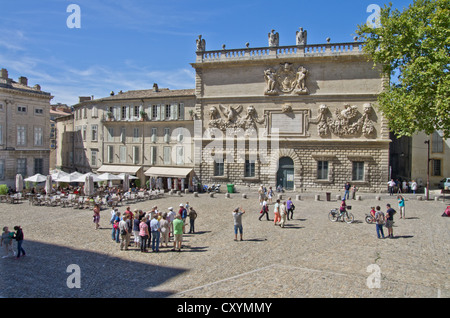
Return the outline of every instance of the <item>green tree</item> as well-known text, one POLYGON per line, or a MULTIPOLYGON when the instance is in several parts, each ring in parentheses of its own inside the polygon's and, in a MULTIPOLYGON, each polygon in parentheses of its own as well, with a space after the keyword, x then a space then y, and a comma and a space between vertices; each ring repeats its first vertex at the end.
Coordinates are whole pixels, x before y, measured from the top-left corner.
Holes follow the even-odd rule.
POLYGON ((411 136, 420 131, 430 134, 436 130, 441 130, 446 138, 450 137, 450 81, 449 76, 450 54, 450 0, 416 0, 401 12, 397 9, 393 9, 392 4, 386 5, 380 11, 380 26, 372 27, 366 24, 359 26, 356 32, 365 43, 364 50, 376 64, 381 65, 385 76, 390 79, 386 84, 378 99, 379 108, 389 121, 390 129, 398 136, 411 136))

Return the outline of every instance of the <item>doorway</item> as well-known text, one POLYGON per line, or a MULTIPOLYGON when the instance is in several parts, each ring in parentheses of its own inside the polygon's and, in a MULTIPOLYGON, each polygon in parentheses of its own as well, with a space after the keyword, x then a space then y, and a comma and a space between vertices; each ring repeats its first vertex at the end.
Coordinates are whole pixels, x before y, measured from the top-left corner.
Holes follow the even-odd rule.
POLYGON ((277 186, 281 185, 284 189, 289 190, 293 190, 294 188, 294 164, 293 160, 289 157, 281 157, 279 160, 278 170, 277 175, 277 186))

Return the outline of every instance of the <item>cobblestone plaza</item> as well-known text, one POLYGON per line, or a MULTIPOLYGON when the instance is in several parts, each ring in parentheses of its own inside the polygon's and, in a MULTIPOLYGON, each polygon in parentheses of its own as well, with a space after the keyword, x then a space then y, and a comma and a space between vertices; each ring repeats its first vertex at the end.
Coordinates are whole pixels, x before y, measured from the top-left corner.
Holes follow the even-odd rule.
MULTIPOLYGON (((92 211, 69 208, 32 206, 26 201, 18 204, 1 203, 2 226, 22 225, 25 236, 24 246, 27 256, 19 259, 0 258, 2 287, 0 297, 51 298, 67 297, 100 298, 123 297, 194 298, 338 298, 342 297, 361 298, 381 297, 385 298, 450 297, 449 244, 449 219, 441 216, 447 204, 441 201, 418 201, 415 195, 406 195, 406 219, 399 219, 399 212, 394 216, 394 239, 377 239, 374 225, 365 224, 364 217, 371 206, 380 205, 383 211, 388 203, 398 210, 395 196, 383 195, 377 201, 374 194, 361 193, 361 200, 349 200, 356 221, 351 224, 330 222, 327 217, 328 212, 339 205, 334 192, 331 201, 315 201, 313 193, 301 193, 301 200, 295 200, 297 193, 284 193, 283 200, 291 196, 296 206, 294 217, 284 229, 274 225, 272 221, 258 220, 260 208, 256 191, 246 192, 247 198, 242 197, 243 189, 227 198, 223 192, 211 197, 207 194, 174 196, 167 195, 163 198, 129 204, 132 209, 150 210, 155 204, 163 211, 187 202, 197 211, 196 234, 184 234, 182 252, 174 252, 162 246, 159 253, 141 253, 138 248, 131 247, 129 251, 121 251, 118 244, 111 240, 110 209, 101 210, 100 230, 95 230, 92 220, 92 211), (243 215, 244 241, 234 241, 232 209, 239 206, 247 212, 243 215), (68 288, 71 272, 69 265, 80 266, 80 288, 68 288)), ((119 212, 124 212, 127 205, 119 206, 119 212)), ((269 215, 273 221, 273 203, 269 215)))

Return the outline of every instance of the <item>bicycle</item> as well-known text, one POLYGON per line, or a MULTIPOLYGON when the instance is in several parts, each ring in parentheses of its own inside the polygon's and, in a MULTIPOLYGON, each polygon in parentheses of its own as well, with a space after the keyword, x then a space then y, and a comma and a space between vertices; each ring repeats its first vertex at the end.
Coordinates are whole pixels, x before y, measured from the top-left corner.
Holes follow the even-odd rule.
POLYGON ((339 208, 335 209, 333 209, 329 212, 328 217, 330 221, 334 222, 341 221, 339 220, 344 221, 349 224, 353 222, 354 221, 354 217, 353 214, 347 211, 351 209, 351 206, 346 206, 346 208, 344 211, 340 211, 340 209, 339 208))

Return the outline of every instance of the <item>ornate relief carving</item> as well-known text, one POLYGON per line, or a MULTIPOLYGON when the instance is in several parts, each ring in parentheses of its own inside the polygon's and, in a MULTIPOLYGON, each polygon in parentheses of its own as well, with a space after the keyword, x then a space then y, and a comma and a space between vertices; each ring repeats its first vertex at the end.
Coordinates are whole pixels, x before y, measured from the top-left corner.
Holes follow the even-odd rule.
POLYGON ((243 129, 247 130, 252 129, 257 130, 257 124, 265 124, 265 117, 260 118, 258 115, 254 106, 248 106, 245 116, 241 118, 239 115, 243 109, 243 105, 234 106, 230 105, 227 107, 219 104, 220 113, 215 106, 211 107, 209 112, 210 118, 208 125, 211 128, 217 128, 223 131, 230 129, 243 129), (223 114, 224 118, 219 114, 221 113, 223 114))
POLYGON ((362 133, 366 137, 372 137, 375 133, 375 129, 374 122, 369 119, 372 109, 371 104, 364 104, 364 113, 356 122, 355 119, 360 113, 358 111, 357 106, 352 106, 348 104, 344 104, 344 109, 337 108, 335 112, 335 118, 329 118, 332 117, 331 113, 326 105, 320 105, 317 117, 310 120, 310 122, 317 125, 317 129, 319 136, 324 137, 328 136, 332 133, 340 137, 355 136, 362 133))
POLYGON ((299 95, 308 94, 308 90, 306 86, 306 78, 308 71, 304 66, 299 66, 296 70, 291 63, 285 63, 276 70, 272 68, 267 69, 264 73, 266 84, 265 94, 268 95, 291 94, 297 94, 299 95))

